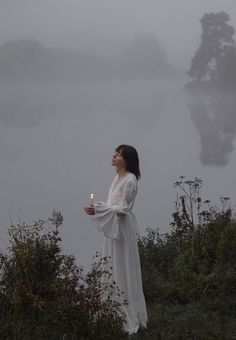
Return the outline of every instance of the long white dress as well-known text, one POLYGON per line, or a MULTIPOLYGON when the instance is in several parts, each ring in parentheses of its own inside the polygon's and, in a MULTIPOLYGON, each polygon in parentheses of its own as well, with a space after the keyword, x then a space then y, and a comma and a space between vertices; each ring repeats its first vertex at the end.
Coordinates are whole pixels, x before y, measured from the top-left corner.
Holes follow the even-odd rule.
POLYGON ((118 179, 118 175, 114 178, 109 191, 107 202, 95 202, 95 214, 93 217, 93 221, 99 231, 103 234, 104 238, 102 256, 111 259, 111 279, 114 280, 120 291, 124 292, 124 297, 128 303, 122 307, 126 317, 126 330, 130 333, 136 333, 140 325, 146 328, 147 316, 146 305, 142 286, 142 282, 139 253, 137 242, 137 225, 135 216, 132 210, 137 191, 137 179, 132 173, 128 173, 119 184, 115 185, 118 179))

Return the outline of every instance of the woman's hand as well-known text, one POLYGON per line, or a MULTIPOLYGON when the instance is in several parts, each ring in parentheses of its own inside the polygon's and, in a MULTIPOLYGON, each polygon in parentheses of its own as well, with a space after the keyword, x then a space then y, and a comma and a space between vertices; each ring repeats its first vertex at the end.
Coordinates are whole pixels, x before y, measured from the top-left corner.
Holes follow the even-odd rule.
POLYGON ((94 205, 91 205, 87 207, 84 207, 84 210, 87 215, 94 215, 95 213, 94 205))

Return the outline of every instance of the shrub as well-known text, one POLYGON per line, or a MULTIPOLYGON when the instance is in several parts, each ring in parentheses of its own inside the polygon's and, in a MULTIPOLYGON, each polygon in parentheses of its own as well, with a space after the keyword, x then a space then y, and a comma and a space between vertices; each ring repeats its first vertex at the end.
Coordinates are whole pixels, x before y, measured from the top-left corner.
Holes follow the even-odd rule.
MULTIPOLYGON (((147 299, 149 319, 148 328, 142 339, 195 339, 199 340, 212 339, 235 339, 236 329, 236 258, 235 254, 236 244, 236 223, 231 210, 228 197, 221 198, 221 207, 213 206, 210 201, 202 202, 199 194, 202 183, 198 178, 188 181, 182 177, 174 184, 178 191, 176 206, 173 216, 172 231, 168 234, 161 235, 158 230, 148 229, 146 235, 139 239, 139 243, 144 287, 144 293, 147 299)), ((137 335, 136 339, 140 339, 137 335)))
MULTIPOLYGON (((8 254, 0 254, 0 299, 1 303, 0 334, 0 339, 56 339, 122 339, 126 336, 123 328, 124 316, 120 310, 121 304, 104 295, 104 287, 101 279, 104 274, 104 258, 93 265, 89 273, 85 275, 82 268, 76 265, 74 257, 62 254, 60 244, 59 228, 63 220, 61 214, 54 211, 51 218, 46 221, 40 220, 28 225, 24 223, 11 226, 9 230, 10 242, 8 254)), ((115 292, 116 288, 114 284, 110 289, 115 292)))

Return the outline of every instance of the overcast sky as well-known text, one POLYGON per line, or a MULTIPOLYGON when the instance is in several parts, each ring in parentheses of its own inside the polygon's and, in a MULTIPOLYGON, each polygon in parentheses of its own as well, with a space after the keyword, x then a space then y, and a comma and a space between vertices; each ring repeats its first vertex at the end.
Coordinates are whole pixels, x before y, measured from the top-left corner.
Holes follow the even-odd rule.
POLYGON ((114 52, 118 46, 136 34, 153 33, 166 49, 169 60, 182 66, 188 67, 189 61, 199 44, 201 31, 199 21, 204 12, 220 11, 224 10, 230 15, 232 24, 236 27, 236 0, 114 0, 0 0, 0 42, 22 38, 33 38, 49 45, 70 47, 78 49, 84 48, 93 51, 98 54, 109 54, 114 52))

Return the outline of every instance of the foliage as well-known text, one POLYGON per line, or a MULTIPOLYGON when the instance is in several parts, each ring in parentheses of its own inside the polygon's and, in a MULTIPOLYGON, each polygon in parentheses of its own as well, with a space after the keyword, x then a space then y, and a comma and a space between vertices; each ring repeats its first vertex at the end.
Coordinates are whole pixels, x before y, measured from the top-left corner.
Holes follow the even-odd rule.
POLYGON ((221 197, 221 207, 213 206, 210 201, 202 201, 199 193, 203 182, 197 178, 189 181, 182 177, 174 185, 182 195, 178 194, 175 211, 173 215, 172 229, 170 234, 160 235, 159 230, 147 229, 147 234, 139 240, 143 276, 144 292, 148 306, 149 322, 147 330, 133 339, 195 339, 199 340, 212 339, 235 339, 236 329, 236 263, 235 259, 236 239, 236 222, 232 215, 229 198, 221 197))
MULTIPOLYGON (((108 259, 102 259, 93 265, 89 273, 85 275, 82 268, 76 265, 74 257, 62 254, 60 247, 59 227, 63 220, 61 214, 54 211, 52 217, 47 221, 40 220, 31 225, 24 224, 13 225, 9 230, 10 242, 8 254, 1 254, 0 261, 0 299, 1 303, 0 334, 0 339, 22 339, 26 340, 47 339, 123 339, 125 333, 123 329, 124 317, 120 309, 121 304, 111 299, 109 295, 105 295, 106 290, 101 279, 103 275, 107 274, 103 268, 108 259), (45 231, 50 222, 50 230, 45 231)), ((110 291, 116 293, 115 285, 111 285, 110 291)))
POLYGON ((236 85, 236 74, 235 70, 236 58, 236 52, 235 43, 233 37, 235 30, 229 23, 230 18, 228 14, 224 12, 220 12, 216 13, 205 13, 200 21, 202 29, 201 39, 201 43, 192 60, 190 69, 188 73, 191 78, 199 83, 203 80, 206 80, 215 85, 236 85))
POLYGON ((107 286, 102 278, 109 274, 105 269, 109 263, 109 259, 101 259, 94 264, 86 276, 82 268, 76 265, 74 257, 62 254, 60 247, 59 227, 62 222, 62 216, 54 211, 52 218, 47 221, 39 220, 31 226, 24 224, 13 226, 9 229, 10 241, 8 254, 0 254, 0 298, 1 304, 0 339, 20 339, 27 340, 50 339, 66 339, 90 340, 94 339, 165 340, 176 340, 235 339, 236 329, 236 263, 235 259, 236 239, 236 222, 231 209, 229 197, 222 197, 220 207, 215 206, 209 200, 203 201, 200 196, 202 181, 197 178, 191 181, 181 177, 175 184, 177 196, 171 232, 163 235, 156 229, 148 228, 145 236, 139 238, 139 246, 143 277, 143 287, 147 303, 149 320, 147 329, 140 329, 137 334, 128 337, 123 328, 125 319, 122 313, 122 305, 112 297, 120 293, 114 285, 107 286))

